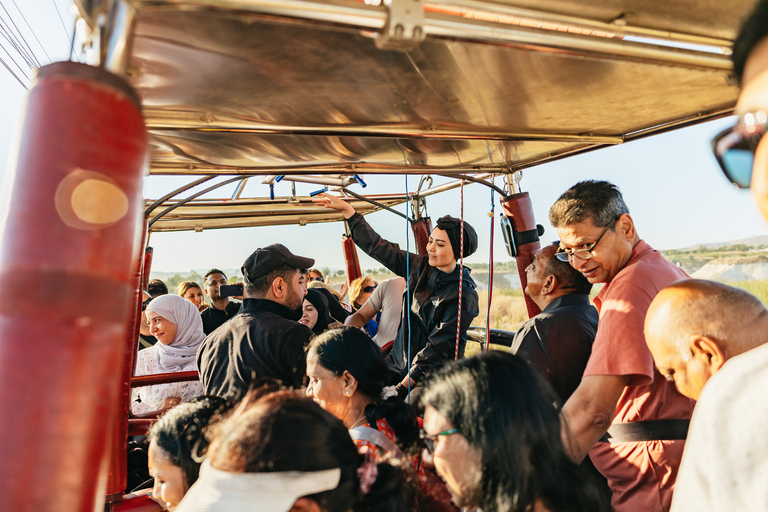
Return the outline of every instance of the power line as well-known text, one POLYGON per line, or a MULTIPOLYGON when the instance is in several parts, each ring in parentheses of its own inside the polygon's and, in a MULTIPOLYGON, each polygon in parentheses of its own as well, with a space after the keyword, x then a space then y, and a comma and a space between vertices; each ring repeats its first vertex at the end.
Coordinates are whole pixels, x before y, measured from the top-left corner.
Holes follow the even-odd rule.
POLYGON ((40 41, 36 35, 35 31, 31 27, 20 8, 17 5, 15 0, 11 0, 19 13, 30 31, 45 55, 48 60, 50 64, 52 61, 45 48, 40 41))
MULTIPOLYGON (((62 17, 56 4, 55 0, 51 0, 53 4, 55 10, 60 20, 62 28, 64 29, 67 39, 73 47, 74 45, 74 35, 70 38, 69 32, 66 27, 62 17)), ((80 62, 79 57, 75 54, 77 61, 80 62)))
MULTIPOLYGON (((40 67, 40 63, 29 44, 26 40, 8 11, 0 1, 0 6, 8 17, 11 23, 16 30, 20 41, 26 49, 26 52, 32 62, 38 67, 40 67)), ((9 32, 13 33, 12 32, 9 26, 9 32)))

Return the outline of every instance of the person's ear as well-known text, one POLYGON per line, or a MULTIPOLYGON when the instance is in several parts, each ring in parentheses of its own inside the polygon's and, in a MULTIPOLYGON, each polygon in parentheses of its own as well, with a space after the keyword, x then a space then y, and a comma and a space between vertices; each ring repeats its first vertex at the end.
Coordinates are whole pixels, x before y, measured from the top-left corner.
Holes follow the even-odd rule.
POLYGON ((545 277, 545 281, 541 289, 541 295, 546 295, 550 294, 554 292, 558 284, 557 278, 551 274, 545 277))
POLYGON ((349 371, 345 370, 342 375, 343 385, 343 393, 347 396, 351 396, 355 392, 357 388, 358 382, 355 378, 349 371))
POLYGON ((725 362, 726 358, 724 353, 716 342, 710 338, 696 333, 689 338, 689 345, 694 357, 700 359, 709 369, 711 375, 718 371, 725 362))
POLYGON ((290 512, 323 512, 319 505, 315 501, 305 497, 297 499, 289 511, 290 512))
POLYGON ((626 239, 631 242, 635 239, 636 235, 634 224, 632 219, 629 214, 624 213, 620 217, 616 223, 616 227, 615 229, 619 230, 626 239))
POLYGON ((282 298, 284 293, 285 287, 285 283, 282 277, 276 277, 272 282, 271 287, 271 291, 275 298, 282 298))

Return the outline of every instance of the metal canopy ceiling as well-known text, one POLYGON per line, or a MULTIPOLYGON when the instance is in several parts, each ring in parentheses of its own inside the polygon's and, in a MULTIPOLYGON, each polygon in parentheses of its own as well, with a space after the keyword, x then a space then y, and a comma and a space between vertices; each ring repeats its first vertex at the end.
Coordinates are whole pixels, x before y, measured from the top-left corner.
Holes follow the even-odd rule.
MULTIPOLYGON (((690 0, 509 0, 503 1, 447 0, 422 4, 420 0, 393 0, 390 7, 349 0, 152 0, 124 0, 113 3, 92 59, 129 79, 141 98, 152 144, 150 174, 190 176, 189 182, 203 175, 300 175, 508 173, 554 159, 729 114, 739 92, 729 81, 728 45, 754 1, 690 0), (399 52, 379 46, 406 48, 399 52)), ((332 220, 327 211, 315 211, 305 201, 238 199, 239 206, 198 198, 168 214, 174 219, 154 222, 152 230, 195 229, 332 220)), ((81 9, 87 22, 98 18, 99 5, 81 9)), ((177 199, 168 198, 159 212, 177 199)))

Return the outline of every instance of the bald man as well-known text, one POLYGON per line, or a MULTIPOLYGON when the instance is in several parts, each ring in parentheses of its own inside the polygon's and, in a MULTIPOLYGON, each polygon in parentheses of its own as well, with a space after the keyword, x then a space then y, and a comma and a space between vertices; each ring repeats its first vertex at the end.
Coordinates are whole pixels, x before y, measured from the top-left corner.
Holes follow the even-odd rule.
POLYGON ((763 344, 768 340, 768 310, 759 299, 743 290, 712 281, 691 279, 674 283, 661 291, 652 302, 647 315, 645 325, 646 339, 660 373, 674 383, 681 394, 697 400, 708 379, 723 366, 727 360, 763 344))
POLYGON ((768 343, 768 310, 760 300, 745 291, 716 282, 701 280, 686 280, 674 283, 661 291, 650 305, 645 324, 646 339, 660 373, 673 382, 681 393, 697 400, 672 501, 671 512, 688 512, 766 510, 768 502, 768 438, 766 431, 768 416, 765 405, 768 388, 768 343))

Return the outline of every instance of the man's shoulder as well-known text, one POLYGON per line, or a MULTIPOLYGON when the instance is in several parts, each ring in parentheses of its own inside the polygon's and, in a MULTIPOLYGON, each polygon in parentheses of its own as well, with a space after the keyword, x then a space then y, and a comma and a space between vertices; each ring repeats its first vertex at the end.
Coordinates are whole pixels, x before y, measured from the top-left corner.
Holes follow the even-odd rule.
POLYGON ((714 374, 706 384, 698 402, 703 403, 715 402, 719 404, 724 404, 733 400, 735 394, 744 394, 756 389, 760 390, 761 395, 768 386, 768 344, 764 344, 728 360, 719 371, 714 374))

